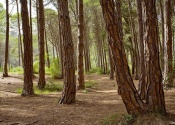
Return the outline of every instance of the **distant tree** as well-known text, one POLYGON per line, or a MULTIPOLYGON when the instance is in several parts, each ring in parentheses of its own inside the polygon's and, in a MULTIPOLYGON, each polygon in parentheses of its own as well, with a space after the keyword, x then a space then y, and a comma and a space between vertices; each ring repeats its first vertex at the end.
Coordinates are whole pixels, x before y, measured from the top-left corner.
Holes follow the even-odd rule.
POLYGON ((22 23, 23 35, 24 51, 24 83, 23 87, 22 96, 29 96, 34 95, 33 84, 33 60, 32 43, 30 31, 29 20, 28 9, 27 4, 27 0, 21 0, 21 11, 22 23))
POLYGON ((5 50, 5 57, 4 68, 3 77, 8 77, 9 76, 8 73, 8 65, 9 51, 9 2, 10 1, 6 0, 6 35, 5 50))
POLYGON ((58 3, 59 9, 60 19, 59 17, 60 25, 61 37, 63 45, 63 47, 64 63, 64 86, 61 98, 59 101, 60 104, 70 104, 75 102, 76 88, 75 73, 74 56, 74 49, 71 32, 70 20, 68 8, 68 0, 59 0, 59 5, 58 3))
POLYGON ((23 52, 22 42, 21 33, 21 26, 20 21, 19 8, 18 0, 16 0, 17 9, 17 13, 18 27, 18 41, 19 47, 18 45, 19 49, 19 66, 21 64, 20 61, 21 60, 23 68, 24 67, 24 63, 23 59, 24 61, 23 52), (20 58, 21 55, 21 59, 20 58))
POLYGON ((78 48, 77 46, 78 52, 78 65, 77 63, 78 67, 77 69, 78 71, 78 82, 79 84, 78 89, 85 89, 84 80, 84 63, 83 59, 84 55, 84 15, 83 11, 84 13, 83 6, 83 0, 78 0, 78 4, 77 2, 78 6, 78 48))
POLYGON ((46 83, 45 78, 45 41, 44 43, 45 35, 45 26, 44 13, 44 9, 43 0, 39 0, 38 3, 39 1, 39 12, 38 17, 39 15, 39 21, 38 26, 39 24, 39 35, 38 33, 39 37, 39 75, 38 88, 40 89, 44 89, 46 83))

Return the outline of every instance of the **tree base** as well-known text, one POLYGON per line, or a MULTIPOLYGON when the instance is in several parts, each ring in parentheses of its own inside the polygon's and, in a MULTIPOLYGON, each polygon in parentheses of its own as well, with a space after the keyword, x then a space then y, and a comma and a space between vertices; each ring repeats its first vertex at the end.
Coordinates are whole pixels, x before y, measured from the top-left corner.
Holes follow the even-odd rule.
POLYGON ((3 77, 9 77, 9 75, 5 73, 3 73, 3 77))

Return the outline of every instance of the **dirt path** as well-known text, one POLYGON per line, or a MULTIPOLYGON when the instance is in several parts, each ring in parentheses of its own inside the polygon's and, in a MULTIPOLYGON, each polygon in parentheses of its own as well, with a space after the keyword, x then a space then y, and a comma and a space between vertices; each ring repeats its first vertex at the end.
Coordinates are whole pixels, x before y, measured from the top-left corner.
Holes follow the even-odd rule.
MULTIPOLYGON (((18 94, 14 92, 16 89, 22 86, 22 77, 18 78, 18 76, 13 75, 13 77, 6 78, 4 79, 0 79, 0 125, 96 125, 100 125, 101 120, 116 113, 121 114, 126 112, 124 105, 122 102, 121 97, 117 95, 117 89, 115 80, 109 80, 108 76, 104 75, 96 76, 98 75, 88 75, 84 78, 87 80, 94 80, 97 84, 95 89, 91 89, 86 92, 77 92, 77 102, 72 105, 62 105, 58 104, 58 102, 61 92, 45 95, 40 95, 36 97, 22 97, 18 94)), ((168 90, 166 93, 167 109, 171 114, 175 113, 175 90, 168 90)))

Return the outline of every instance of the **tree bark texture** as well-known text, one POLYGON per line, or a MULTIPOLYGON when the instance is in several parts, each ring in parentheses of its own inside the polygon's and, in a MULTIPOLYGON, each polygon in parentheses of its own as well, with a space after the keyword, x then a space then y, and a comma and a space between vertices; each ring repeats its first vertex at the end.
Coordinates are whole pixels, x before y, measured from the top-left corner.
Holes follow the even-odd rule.
POLYGON ((9 51, 9 0, 6 0, 6 35, 5 50, 5 57, 4 66, 3 77, 8 77, 9 76, 8 73, 8 65, 9 51))
POLYGON ((137 8, 138 21, 139 27, 138 31, 139 33, 139 38, 140 48, 139 46, 140 50, 140 71, 139 86, 139 91, 142 99, 145 99, 146 95, 146 91, 147 91, 146 87, 145 83, 146 85, 145 78, 145 61, 144 57, 145 59, 144 52, 144 48, 143 33, 143 27, 142 12, 142 5, 140 0, 136 0, 137 8))
POLYGON ((166 114, 165 103, 163 87, 162 80, 162 74, 160 66, 159 57, 159 46, 158 41, 159 43, 158 36, 158 25, 156 9, 155 3, 156 5, 156 0, 143 0, 143 4, 145 9, 146 15, 146 33, 145 42, 148 52, 148 58, 147 56, 149 71, 149 75, 148 73, 149 81, 148 92, 146 100, 149 105, 149 110, 155 112, 159 112, 163 114, 166 114))
POLYGON ((119 21, 121 17, 121 15, 116 15, 116 12, 115 7, 119 12, 121 11, 120 4, 121 4, 119 0, 115 1, 117 2, 116 6, 116 8, 113 0, 101 0, 101 4, 103 13, 104 19, 106 23, 106 27, 109 38, 109 43, 112 53, 114 64, 116 68, 116 78, 117 82, 121 89, 119 90, 121 91, 120 93, 123 101, 129 114, 136 115, 136 116, 140 114, 144 113, 144 104, 139 95, 134 85, 129 69, 128 63, 126 57, 125 51, 124 50, 122 34, 122 26, 121 21, 119 21))
POLYGON ((164 51, 164 85, 165 83, 167 87, 171 87, 173 86, 173 82, 171 81, 173 81, 172 77, 173 69, 172 62, 173 58, 172 53, 172 33, 171 18, 172 14, 171 9, 171 1, 169 0, 165 0, 164 18, 165 22, 164 26, 165 32, 165 36, 164 51))
POLYGON ((79 84, 78 89, 85 89, 84 80, 84 63, 83 59, 84 53, 84 15, 83 11, 84 13, 83 8, 83 0, 78 0, 78 47, 77 45, 78 53, 78 61, 77 66, 78 74, 77 78, 78 76, 78 82, 79 84))
POLYGON ((73 44, 71 31, 70 20, 68 8, 68 0, 60 0, 59 3, 59 9, 60 19, 59 17, 60 25, 61 37, 63 45, 64 65, 64 86, 61 98, 59 101, 60 104, 70 104, 75 102, 76 88, 75 73, 74 56, 74 46, 73 44))
POLYGON ((27 0, 21 0, 21 13, 22 21, 23 35, 24 51, 24 83, 23 87, 22 96, 30 96, 34 94, 33 87, 33 59, 32 44, 30 31, 29 20, 27 4, 27 0))
POLYGON ((40 89, 44 89, 46 83, 45 78, 45 44, 44 40, 45 36, 45 26, 44 13, 44 9, 43 0, 39 0, 39 23, 38 22, 39 28, 39 75, 38 88, 40 89))

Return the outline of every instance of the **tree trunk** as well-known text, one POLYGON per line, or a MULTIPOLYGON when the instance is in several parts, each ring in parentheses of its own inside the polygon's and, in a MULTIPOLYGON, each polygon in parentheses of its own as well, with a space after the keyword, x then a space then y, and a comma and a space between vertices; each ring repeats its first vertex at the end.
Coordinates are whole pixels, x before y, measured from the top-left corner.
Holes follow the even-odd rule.
POLYGON ((75 102, 76 88, 75 73, 74 56, 74 46, 73 44, 71 30, 70 21, 68 7, 68 0, 59 0, 59 9, 60 19, 59 17, 60 24, 61 38, 63 43, 63 47, 64 63, 64 86, 62 96, 59 101, 60 104, 70 104, 75 102))
POLYGON ((162 74, 160 66, 159 57, 159 46, 158 41, 159 43, 158 36, 158 25, 156 9, 156 4, 155 6, 156 0, 143 0, 143 2, 146 14, 146 31, 145 44, 147 45, 148 55, 147 60, 148 58, 149 73, 148 75, 149 79, 148 94, 146 100, 149 105, 149 110, 155 112, 159 112, 162 114, 166 114, 165 104, 163 87, 162 80, 162 74))
POLYGON ((110 47, 109 48, 109 55, 110 69, 110 79, 112 79, 113 81, 114 77, 114 66, 112 57, 110 47))
POLYGON ((173 86, 173 82, 171 81, 173 81, 172 76, 173 72, 172 61, 172 35, 171 20, 172 13, 171 10, 171 1, 169 0, 165 0, 165 10, 164 8, 165 15, 164 13, 165 19, 164 18, 165 22, 165 26, 164 24, 165 28, 164 26, 165 32, 165 39, 164 48, 165 46, 164 51, 164 83, 167 87, 171 87, 173 86))
POLYGON ((78 88, 79 90, 84 89, 85 89, 84 80, 84 64, 83 60, 84 46, 84 16, 83 11, 84 13, 83 8, 83 0, 78 0, 78 47, 77 45, 78 51, 78 65, 77 63, 78 67, 77 66, 78 74, 78 81, 79 85, 78 88))
POLYGON ((45 26, 44 13, 44 9, 43 0, 39 0, 39 25, 38 23, 39 27, 39 75, 38 88, 40 89, 44 89, 46 83, 45 78, 45 47, 44 40, 45 34, 44 36, 45 32, 45 26))
POLYGON ((32 57, 33 59, 32 52, 33 54, 32 50, 33 50, 32 48, 32 44, 30 31, 29 20, 27 4, 27 1, 23 0, 21 0, 21 13, 22 21, 23 35, 24 51, 24 82, 22 96, 29 96, 34 95, 33 86, 33 79, 32 81, 33 75, 33 61, 32 57))
POLYGON ((139 52, 138 48, 137 35, 135 29, 135 25, 133 21, 134 21, 132 14, 131 10, 132 11, 131 1, 129 0, 128 0, 129 8, 130 23, 130 28, 131 26, 130 30, 131 28, 131 32, 133 36, 132 42, 135 44, 133 44, 134 46, 134 52, 135 66, 135 70, 133 69, 135 71, 134 75, 135 73, 135 79, 138 80, 139 78, 139 66, 140 68, 139 63, 139 54, 138 50, 139 52))
POLYGON ((45 30, 45 44, 47 56, 47 65, 49 69, 50 67, 50 63, 49 52, 48 48, 47 35, 45 30))
POLYGON ((121 21, 121 10, 120 5, 121 5, 119 0, 115 1, 117 2, 116 4, 117 14, 115 10, 115 5, 113 0, 101 0, 101 4, 104 18, 106 23, 106 28, 108 33, 109 39, 109 44, 111 49, 115 67, 116 67, 116 76, 117 83, 120 87, 120 93, 123 101, 129 114, 136 116, 145 112, 143 111, 144 107, 144 104, 139 95, 134 85, 129 69, 128 63, 126 57, 125 51, 124 50, 122 34, 122 25, 120 19, 121 21))
POLYGON ((9 2, 10 1, 6 0, 6 36, 5 51, 5 59, 4 66, 3 77, 8 77, 9 76, 8 73, 8 65, 9 51, 9 2))
POLYGON ((143 28, 142 13, 142 5, 140 0, 136 0, 137 7, 138 21, 139 25, 139 29, 138 33, 139 31, 139 35, 140 51, 140 75, 139 84, 139 88, 140 94, 142 99, 145 99, 146 95, 146 90, 148 89, 146 89, 145 74, 145 61, 144 57, 145 59, 144 52, 144 48, 143 33, 143 28))
POLYGON ((162 71, 164 71, 164 48, 165 40, 165 36, 164 23, 164 14, 162 4, 162 0, 159 0, 160 9, 161 15, 161 21, 162 35, 162 46, 161 44, 162 48, 161 53, 162 57, 161 55, 162 59, 161 57, 161 63, 162 71))

